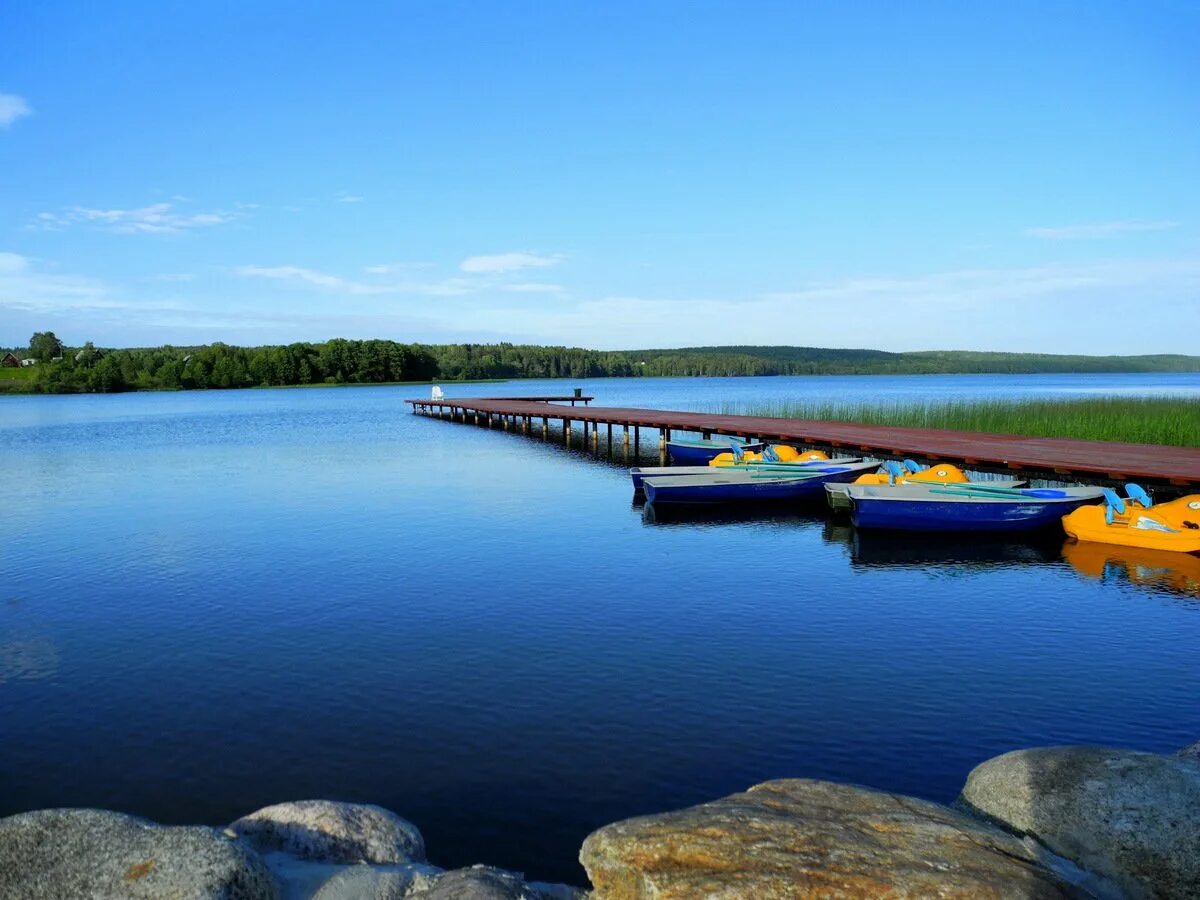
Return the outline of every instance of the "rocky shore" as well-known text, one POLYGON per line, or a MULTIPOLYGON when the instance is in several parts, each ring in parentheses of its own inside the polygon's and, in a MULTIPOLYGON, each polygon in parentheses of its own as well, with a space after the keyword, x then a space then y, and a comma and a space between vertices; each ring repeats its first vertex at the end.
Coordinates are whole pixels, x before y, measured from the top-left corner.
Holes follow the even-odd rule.
POLYGON ((626 820, 601 828, 586 839, 579 855, 592 885, 586 889, 526 880, 524 875, 484 866, 444 871, 428 862, 423 838, 414 824, 381 807, 316 800, 279 804, 244 816, 225 828, 166 826, 114 812, 84 809, 42 810, 0 819, 0 900, 64 900, 68 898, 211 898, 215 900, 578 900, 672 900, 676 898, 1105 898, 1200 898, 1200 743, 1172 756, 1098 747, 1055 747, 1016 751, 987 761, 975 768, 953 807, 866 788, 805 779, 774 780, 690 809, 626 820))

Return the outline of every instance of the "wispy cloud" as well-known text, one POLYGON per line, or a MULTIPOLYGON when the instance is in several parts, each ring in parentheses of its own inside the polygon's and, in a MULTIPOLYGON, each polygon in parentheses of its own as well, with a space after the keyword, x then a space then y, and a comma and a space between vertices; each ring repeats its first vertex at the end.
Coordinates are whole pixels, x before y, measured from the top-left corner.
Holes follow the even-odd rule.
POLYGON ((170 234, 211 227, 231 222, 238 217, 234 213, 219 211, 189 213, 176 211, 172 203, 164 202, 138 208, 126 209, 103 209, 77 206, 69 208, 59 213, 40 212, 30 227, 36 230, 58 230, 77 225, 90 225, 118 233, 170 234))
POLYGON ((455 277, 423 282, 403 281, 362 282, 308 268, 295 266, 268 266, 246 265, 234 269, 235 274, 245 277, 262 278, 344 294, 361 295, 418 295, 442 297, 461 296, 479 291, 481 286, 476 280, 455 277))
POLYGON ((555 294, 560 294, 564 292, 563 286, 558 284, 531 282, 520 282, 518 283, 509 283, 501 286, 501 290, 510 293, 555 294))
POLYGON ((12 94, 0 93, 0 128, 7 128, 19 119, 31 115, 33 110, 26 100, 20 96, 12 94))
POLYGON ((343 191, 339 193, 335 199, 336 202, 350 204, 363 202, 365 197, 343 191))
POLYGON ((370 274, 381 275, 431 268, 433 264, 428 262, 402 262, 396 263, 367 266, 364 271, 370 274))
POLYGON ((529 252, 510 252, 498 254, 471 256, 460 263, 461 271, 474 274, 501 274, 534 268, 542 268, 556 265, 563 260, 560 255, 546 255, 529 252))
POLYGON ((1168 230, 1178 227, 1178 223, 1173 221, 1148 221, 1122 220, 1096 223, 1086 223, 1062 226, 1046 227, 1033 227, 1026 229, 1026 234, 1033 237, 1059 240, 1104 238, 1126 233, 1150 232, 1168 230))

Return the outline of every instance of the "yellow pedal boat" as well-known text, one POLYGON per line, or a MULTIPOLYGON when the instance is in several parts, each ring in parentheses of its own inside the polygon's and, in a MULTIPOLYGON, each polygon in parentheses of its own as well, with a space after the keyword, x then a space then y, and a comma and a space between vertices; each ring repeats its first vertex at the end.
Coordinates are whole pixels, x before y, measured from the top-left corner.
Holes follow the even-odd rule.
POLYGON ((1108 544, 1185 553, 1200 553, 1200 494, 1192 494, 1166 503, 1155 505, 1143 489, 1134 483, 1126 486, 1127 499, 1122 498, 1109 488, 1105 490, 1105 505, 1082 507, 1063 517, 1063 527, 1069 537, 1077 541, 1108 544))
POLYGON ((761 452, 745 451, 741 452, 739 457, 735 458, 735 454, 731 451, 721 453, 708 462, 708 466, 721 467, 741 465, 759 462, 790 463, 829 460, 828 454, 819 450, 801 452, 790 446, 777 444, 769 446, 761 452))

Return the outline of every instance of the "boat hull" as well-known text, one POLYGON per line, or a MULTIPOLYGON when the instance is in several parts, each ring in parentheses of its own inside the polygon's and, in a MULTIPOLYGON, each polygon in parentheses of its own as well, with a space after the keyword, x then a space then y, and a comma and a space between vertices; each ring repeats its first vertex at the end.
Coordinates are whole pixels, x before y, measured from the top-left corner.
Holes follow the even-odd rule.
POLYGON ((840 481, 851 481, 862 472, 862 467, 832 467, 807 477, 757 477, 747 474, 685 478, 646 478, 643 487, 648 502, 653 505, 672 504, 708 504, 774 502, 786 501, 802 502, 821 498, 825 483, 840 481))
POLYGON ((1097 497, 1080 497, 1057 500, 1029 500, 997 501, 990 500, 964 501, 911 500, 898 498, 871 498, 851 496, 851 520, 856 527, 913 531, 954 531, 1021 532, 1060 527, 1062 517, 1080 507, 1096 502, 1097 497))
MULTIPOLYGON (((705 465, 721 453, 729 452, 732 441, 727 442, 705 441, 686 442, 682 441, 667 441, 667 451, 672 461, 679 464, 690 465, 705 465)), ((752 452, 761 452, 766 449, 766 444, 761 442, 751 443, 738 443, 742 450, 752 452)))
POLYGON ((629 470, 634 489, 640 492, 644 480, 648 478, 661 478, 712 475, 722 473, 740 473, 767 472, 775 474, 784 474, 790 471, 801 473, 859 462, 858 459, 838 459, 775 464, 749 463, 742 466, 730 467, 692 466, 636 467, 629 470))
MULTIPOLYGON (((827 484, 826 489, 826 497, 829 507, 836 511, 849 511, 852 507, 848 484, 827 484)), ((1029 482, 1019 479, 996 479, 978 483, 989 487, 1016 488, 1024 487, 1029 482)), ((971 483, 953 483, 966 486, 971 483)), ((921 484, 921 482, 908 482, 914 484, 921 484)), ((932 484, 932 482, 922 482, 925 484, 932 484)))

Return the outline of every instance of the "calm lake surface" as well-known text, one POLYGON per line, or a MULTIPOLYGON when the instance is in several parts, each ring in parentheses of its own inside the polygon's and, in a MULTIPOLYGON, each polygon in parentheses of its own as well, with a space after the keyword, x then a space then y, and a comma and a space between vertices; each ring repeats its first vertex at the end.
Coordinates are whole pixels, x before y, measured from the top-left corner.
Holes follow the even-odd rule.
MULTIPOLYGON (((381 803, 418 823, 439 866, 487 862, 544 879, 583 882, 575 857, 583 837, 601 823, 714 798, 772 777, 834 778, 950 801, 975 763, 1013 747, 1093 742, 1170 752, 1200 737, 1200 559, 1157 570, 1143 560, 1064 555, 1061 543, 860 536, 820 511, 659 518, 634 504, 625 466, 535 439, 413 416, 400 401, 428 387, 369 387, 0 399, 0 815, 47 806, 105 806, 169 822, 222 823, 274 801, 320 797, 381 803)), ((728 401, 791 399, 909 400, 1114 394, 1200 395, 1200 375, 1114 375, 602 380, 447 386, 450 396, 561 393, 578 384, 602 403, 697 409, 728 401)))

